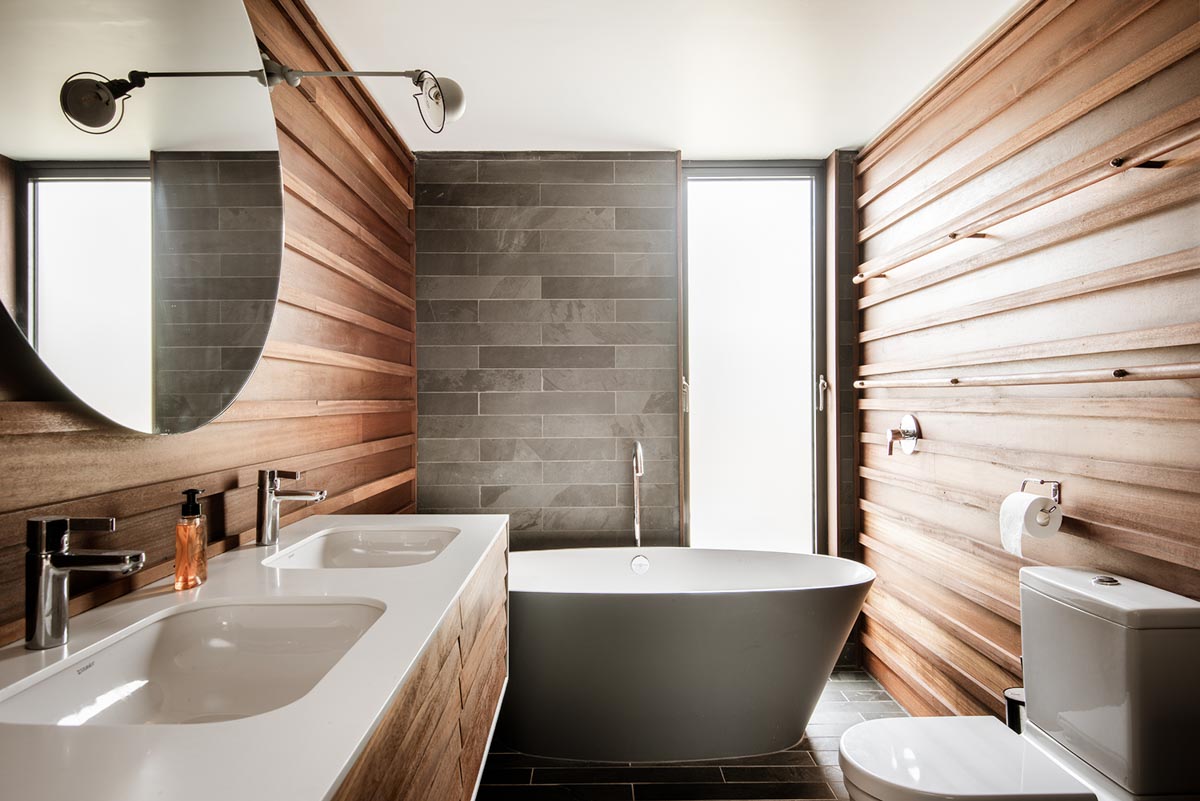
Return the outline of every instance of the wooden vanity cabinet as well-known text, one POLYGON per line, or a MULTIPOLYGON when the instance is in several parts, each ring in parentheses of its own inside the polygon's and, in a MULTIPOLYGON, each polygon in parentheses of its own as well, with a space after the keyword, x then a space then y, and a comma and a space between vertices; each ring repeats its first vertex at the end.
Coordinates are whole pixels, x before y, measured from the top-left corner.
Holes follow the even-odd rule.
POLYGON ((508 618, 507 597, 507 533, 490 549, 430 640, 403 687, 335 795, 335 801, 471 801, 486 754, 487 739, 500 702, 507 673, 508 618))

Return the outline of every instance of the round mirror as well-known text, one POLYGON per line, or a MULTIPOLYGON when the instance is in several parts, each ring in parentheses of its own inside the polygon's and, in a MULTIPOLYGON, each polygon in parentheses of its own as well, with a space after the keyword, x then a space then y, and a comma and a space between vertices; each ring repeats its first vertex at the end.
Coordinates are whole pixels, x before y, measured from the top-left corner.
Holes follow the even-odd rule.
POLYGON ((117 424, 146 433, 178 433, 195 429, 219 415, 237 397, 260 359, 277 298, 282 250, 282 186, 277 137, 269 93, 256 75, 263 63, 242 0, 53 0, 0 0, 0 73, 6 76, 6 100, 0 107, 0 302, 45 366, 84 403, 117 424), (178 76, 169 72, 226 72, 232 75, 178 76))

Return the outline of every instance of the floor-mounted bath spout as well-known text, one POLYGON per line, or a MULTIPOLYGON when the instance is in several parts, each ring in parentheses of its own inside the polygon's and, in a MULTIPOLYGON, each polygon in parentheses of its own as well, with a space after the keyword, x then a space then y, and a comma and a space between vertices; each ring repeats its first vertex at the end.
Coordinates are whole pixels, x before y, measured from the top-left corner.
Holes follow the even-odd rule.
POLYGON ((641 547, 640 510, 640 479, 644 474, 644 456, 642 444, 635 440, 633 450, 632 466, 633 470, 633 520, 635 543, 637 547, 641 547))

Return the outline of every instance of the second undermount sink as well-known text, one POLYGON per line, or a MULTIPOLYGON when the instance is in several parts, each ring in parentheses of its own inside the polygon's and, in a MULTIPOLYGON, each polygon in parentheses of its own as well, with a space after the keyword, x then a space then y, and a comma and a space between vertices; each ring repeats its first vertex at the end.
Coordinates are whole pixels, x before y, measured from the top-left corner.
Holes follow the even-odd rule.
POLYGON ((302 698, 325 676, 384 612, 383 603, 355 597, 185 605, 136 625, 116 641, 83 655, 0 701, 0 722, 69 726, 102 725, 192 724, 234 720, 268 712, 302 698))
POLYGON ((438 556, 460 532, 458 528, 425 526, 419 527, 390 526, 372 527, 330 527, 264 560, 264 566, 284 569, 381 568, 409 566, 429 562, 438 556))

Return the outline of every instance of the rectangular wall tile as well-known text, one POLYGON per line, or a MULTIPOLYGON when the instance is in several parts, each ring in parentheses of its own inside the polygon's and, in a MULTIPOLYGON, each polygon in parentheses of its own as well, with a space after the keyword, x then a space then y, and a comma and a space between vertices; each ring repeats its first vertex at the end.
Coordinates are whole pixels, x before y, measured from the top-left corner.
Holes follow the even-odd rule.
POLYGON ((557 208, 516 206, 512 207, 492 207, 469 210, 478 212, 478 228, 485 229, 571 230, 606 229, 610 230, 616 227, 615 209, 603 207, 567 207, 557 208))
POLYGON ((481 321, 490 322, 615 322, 616 306, 615 300, 603 299, 573 299, 569 300, 489 300, 480 302, 479 311, 481 321))
POLYGON ((479 458, 484 461, 566 461, 589 462, 615 460, 617 451, 616 440, 601 438, 583 438, 579 439, 561 438, 548 439, 540 438, 508 439, 488 439, 480 441, 479 458))
POLYGON ((673 278, 645 277, 630 276, 609 278, 597 277, 547 277, 542 280, 542 298, 625 298, 648 299, 671 298, 675 296, 677 289, 677 283, 673 278))
POLYGON ((544 160, 535 158, 526 160, 484 160, 479 163, 479 183, 521 183, 554 184, 594 183, 610 184, 614 182, 614 164, 610 161, 575 161, 544 160))
POLYGON ((675 208, 617 208, 615 212, 615 227, 619 229, 642 230, 661 230, 675 237, 676 217, 677 213, 675 208))
POLYGON ((419 424, 419 430, 422 437, 435 438, 484 438, 539 437, 542 433, 542 418, 533 416, 449 416, 424 415, 419 424))
POLYGON ((480 460, 480 439, 418 439, 418 457, 421 462, 463 462, 480 460))
POLYGON ((673 299, 658 300, 654 299, 631 300, 623 299, 617 301, 615 310, 617 322, 667 322, 674 323, 678 315, 678 302, 673 299))
POLYGON ((548 206, 601 206, 624 207, 674 207, 676 194, 674 186, 638 185, 544 185, 541 189, 540 204, 548 206))
POLYGON ((668 185, 674 190, 677 179, 677 166, 674 160, 640 160, 636 161, 618 161, 615 165, 615 183, 644 184, 661 184, 668 185))
POLYGON ((549 253, 673 253, 675 246, 675 231, 631 230, 553 230, 541 232, 540 251, 549 253))
POLYGON ((433 415, 479 415, 479 395, 475 393, 448 393, 419 393, 418 398, 418 406, 423 413, 433 415))
POLYGON ((617 345, 615 349, 615 367, 672 368, 676 367, 678 362, 678 355, 677 348, 673 345, 617 345))
POLYGON ((615 507, 617 489, 616 485, 589 485, 570 484, 566 485, 481 486, 480 504, 483 508, 515 506, 549 508, 576 507, 615 507))
POLYGON ((422 346, 417 348, 417 363, 420 369, 461 368, 475 368, 479 366, 478 347, 472 346, 432 346, 426 347, 422 346))
POLYGON ((541 465, 537 463, 505 462, 463 462, 461 463, 434 463, 422 469, 422 486, 455 485, 472 485, 476 486, 504 484, 540 484, 542 476, 541 465))
POLYGON ((677 337, 677 326, 673 323, 552 323, 542 325, 542 342, 547 345, 584 345, 595 344, 628 345, 644 344, 649 345, 674 343, 677 337))
POLYGON ((610 346, 528 346, 524 347, 480 347, 480 366, 485 368, 500 367, 536 368, 549 367, 593 367, 602 368, 615 366, 614 348, 610 346))
POLYGON ((475 254, 476 272, 481 275, 586 276, 613 276, 617 255, 598 253, 553 254, 531 253, 475 254))
POLYGON ((537 370, 501 369, 484 370, 480 369, 430 369, 418 368, 418 387, 421 392, 475 392, 540 390, 543 382, 541 372, 537 370))
POLYGON ((614 270, 616 276, 668 276, 677 282, 678 266, 678 261, 675 253, 663 254, 632 254, 624 253, 614 255, 614 270))
POLYGON ((561 415, 544 417, 543 432, 544 437, 669 437, 677 434, 677 424, 674 415, 561 415))
POLYGON ((422 276, 417 278, 417 295, 423 301, 438 299, 494 299, 539 298, 541 290, 541 279, 536 277, 494 277, 422 276))
POLYGON ((541 326, 534 324, 500 323, 417 323, 417 341, 423 345, 521 345, 541 343, 541 326))
POLYGON ((615 393, 609 392, 485 392, 480 397, 480 414, 611 414, 616 412, 615 393))
POLYGON ((548 369, 542 371, 543 391, 676 391, 677 370, 644 369, 548 369))

